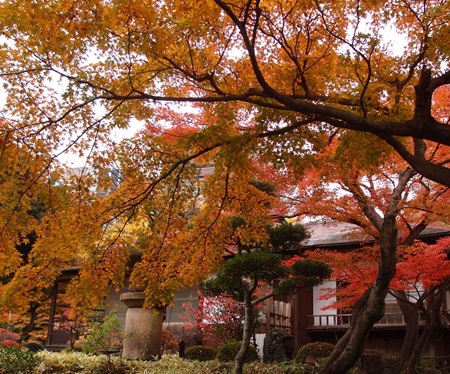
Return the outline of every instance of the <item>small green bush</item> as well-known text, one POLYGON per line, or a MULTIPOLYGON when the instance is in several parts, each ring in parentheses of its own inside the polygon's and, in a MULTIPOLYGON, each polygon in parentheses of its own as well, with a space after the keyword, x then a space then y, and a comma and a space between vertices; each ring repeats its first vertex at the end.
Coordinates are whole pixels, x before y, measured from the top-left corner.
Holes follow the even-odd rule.
POLYGON ((213 360, 216 356, 218 352, 218 350, 212 347, 199 345, 197 346, 193 346, 188 348, 185 353, 185 357, 186 359, 202 361, 206 361, 213 360))
POLYGON ((88 324, 88 331, 82 344, 82 348, 85 353, 102 353, 100 352, 119 350, 122 344, 123 334, 120 322, 117 316, 117 310, 112 310, 104 319, 102 322, 92 322, 88 324))
POLYGON ((28 373, 32 373, 34 368, 38 363, 38 359, 35 354, 35 352, 23 350, 16 347, 8 346, 0 349, 0 373, 3 374, 28 373))
MULTIPOLYGON (((219 361, 224 362, 234 361, 235 358, 241 346, 241 342, 229 342, 220 347, 218 353, 216 357, 219 361)), ((251 345, 250 346, 246 356, 245 361, 247 363, 259 360, 259 357, 255 347, 251 345)))
POLYGON ((327 358, 330 355, 334 348, 334 345, 329 343, 323 342, 312 342, 314 343, 309 343, 303 346, 299 349, 295 358, 295 362, 304 363, 308 358, 315 361, 319 360, 323 358, 327 358))

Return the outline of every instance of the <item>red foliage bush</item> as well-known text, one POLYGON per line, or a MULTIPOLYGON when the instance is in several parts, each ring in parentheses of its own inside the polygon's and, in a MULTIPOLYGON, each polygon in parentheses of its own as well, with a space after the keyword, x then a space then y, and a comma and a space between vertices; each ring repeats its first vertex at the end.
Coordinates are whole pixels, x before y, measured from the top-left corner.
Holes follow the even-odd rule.
POLYGON ((13 340, 7 340, 9 339, 1 341, 0 342, 0 346, 3 347, 19 347, 19 343, 17 341, 13 340))
POLYGON ((164 350, 177 350, 178 348, 178 344, 173 334, 167 330, 163 330, 162 333, 162 346, 164 350))
POLYGON ((14 345, 9 342, 15 343, 15 347, 16 346, 18 346, 18 342, 20 338, 19 334, 16 333, 9 330, 5 328, 0 328, 0 344, 1 346, 5 346, 10 345, 8 346, 14 345))

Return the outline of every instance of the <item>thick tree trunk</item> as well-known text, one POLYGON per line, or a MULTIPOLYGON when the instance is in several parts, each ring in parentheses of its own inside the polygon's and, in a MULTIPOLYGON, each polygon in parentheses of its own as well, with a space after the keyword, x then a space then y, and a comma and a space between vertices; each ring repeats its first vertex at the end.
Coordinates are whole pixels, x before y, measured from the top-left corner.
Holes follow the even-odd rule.
POLYGON ((406 365, 409 361, 416 345, 418 341, 419 335, 419 325, 418 310, 417 306, 409 302, 406 293, 403 291, 395 291, 394 294, 397 299, 398 304, 404 317, 405 323, 406 324, 405 331, 405 335, 402 346, 400 357, 400 359, 402 366, 406 365))
POLYGON ((235 357, 234 374, 242 374, 245 358, 249 349, 253 328, 253 316, 254 318, 253 306, 250 292, 245 292, 245 314, 243 330, 243 335, 240 349, 235 357))
POLYGON ((340 374, 345 373, 353 367, 363 353, 365 342, 372 327, 384 314, 384 300, 388 290, 383 290, 384 287, 374 286, 365 296, 362 303, 363 305, 354 312, 352 317, 352 321, 350 326, 344 335, 339 341, 326 363, 319 373, 322 374, 340 374))
POLYGON ((398 232, 395 220, 395 209, 391 209, 392 214, 385 214, 380 232, 381 236, 380 248, 381 252, 377 278, 371 289, 363 295, 353 313, 351 325, 344 335, 339 341, 326 363, 319 373, 322 374, 343 374, 353 367, 363 353, 365 343, 370 331, 374 324, 384 315, 385 308, 385 298, 388 292, 390 282, 395 274, 396 262, 397 236, 398 232))

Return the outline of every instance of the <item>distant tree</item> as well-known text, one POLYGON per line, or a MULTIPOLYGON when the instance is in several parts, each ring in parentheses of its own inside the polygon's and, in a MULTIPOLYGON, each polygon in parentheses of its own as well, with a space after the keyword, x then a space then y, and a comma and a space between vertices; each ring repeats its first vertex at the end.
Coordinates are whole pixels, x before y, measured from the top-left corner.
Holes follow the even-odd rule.
MULTIPOLYGON (((201 335, 204 340, 211 340, 223 344, 229 341, 239 341, 242 337, 243 322, 245 317, 245 313, 244 306, 225 294, 213 295, 206 295, 199 289, 199 303, 198 308, 193 308, 188 305, 184 305, 186 313, 179 316, 185 321, 201 332, 201 335)), ((259 308, 255 305, 254 316, 254 321, 258 322, 258 315, 262 312, 263 308, 259 308)))
MULTIPOLYGON (((55 180, 61 170, 55 166, 50 166, 49 161, 45 155, 35 155, 27 146, 6 137, 0 141, 0 253, 0 315, 14 315, 14 319, 20 327, 20 340, 28 340, 40 318, 44 318, 49 306, 51 288, 58 272, 57 265, 66 262, 70 263, 72 259, 57 260, 51 253, 52 246, 50 240, 59 234, 47 231, 49 224, 63 211, 55 212, 59 208, 63 209, 68 200, 68 192, 63 186, 58 186, 55 180), (44 258, 38 253, 43 241, 48 240, 48 257, 44 258)), ((0 131, 5 131, 6 126, 4 121, 0 121, 0 131)))
POLYGON ((409 336, 405 336, 405 340, 402 348, 401 357, 402 362, 406 368, 405 373, 413 374, 424 350, 438 335, 439 330, 446 322, 448 316, 443 313, 446 295, 450 289, 450 262, 448 256, 450 245, 450 238, 447 237, 439 240, 436 244, 428 245, 418 242, 413 246, 401 252, 401 260, 397 266, 397 272, 391 286, 393 290, 392 294, 396 297, 406 321, 409 336), (419 323, 417 319, 420 311, 425 320, 424 329, 419 335, 419 323))
MULTIPOLYGON (((390 284, 390 294, 395 297, 405 318, 406 326, 406 333, 401 352, 400 359, 405 369, 405 373, 414 373, 424 348, 432 341, 443 322, 442 308, 445 296, 450 287, 450 262, 447 256, 450 241, 448 237, 439 240, 436 244, 430 245, 417 241, 411 246, 402 246, 400 250, 396 273, 390 284), (420 323, 419 318, 419 312, 423 315, 425 323, 423 333, 419 334, 420 323)), ((336 300, 327 306, 331 308, 352 310, 364 294, 372 287, 377 275, 377 266, 379 259, 379 247, 375 246, 367 246, 349 253, 334 252, 319 250, 310 253, 310 257, 322 260, 333 268, 332 278, 339 282, 340 286, 335 289, 328 289, 321 298, 328 299, 332 298, 336 300)))

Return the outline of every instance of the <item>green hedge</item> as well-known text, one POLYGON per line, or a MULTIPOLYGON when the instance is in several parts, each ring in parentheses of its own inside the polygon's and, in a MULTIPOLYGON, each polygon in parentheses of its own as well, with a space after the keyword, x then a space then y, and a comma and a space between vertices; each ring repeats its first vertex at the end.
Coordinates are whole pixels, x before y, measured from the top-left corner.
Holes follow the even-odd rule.
POLYGON ((185 357, 186 359, 202 361, 207 361, 215 359, 216 356, 218 352, 218 350, 212 347, 200 345, 196 346, 193 346, 188 348, 185 353, 185 357))
POLYGON ((295 360, 300 363, 304 363, 308 359, 316 361, 321 359, 326 358, 330 355, 334 348, 334 345, 329 343, 323 342, 312 342, 314 343, 309 343, 303 346, 298 350, 295 360))

